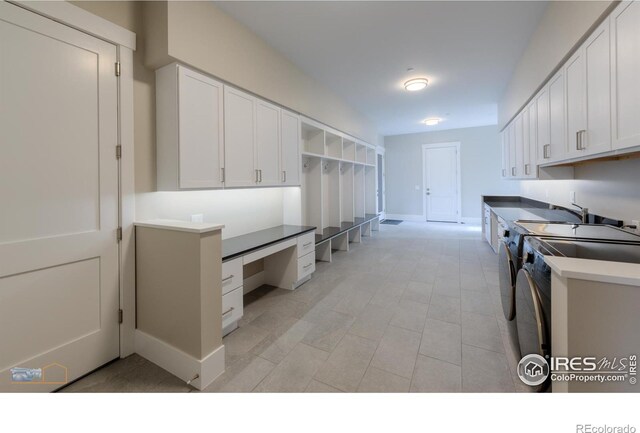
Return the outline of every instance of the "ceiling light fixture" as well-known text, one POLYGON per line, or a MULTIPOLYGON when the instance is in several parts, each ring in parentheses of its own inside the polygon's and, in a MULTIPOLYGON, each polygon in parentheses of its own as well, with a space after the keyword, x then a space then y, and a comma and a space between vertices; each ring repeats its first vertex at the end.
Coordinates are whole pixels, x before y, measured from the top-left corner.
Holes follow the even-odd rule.
POLYGON ((416 78, 406 81, 404 84, 405 89, 408 91, 418 91, 424 89, 428 84, 428 80, 425 78, 416 78))
POLYGON ((436 118, 429 118, 422 121, 428 126, 434 126, 439 124, 441 120, 442 119, 436 118))

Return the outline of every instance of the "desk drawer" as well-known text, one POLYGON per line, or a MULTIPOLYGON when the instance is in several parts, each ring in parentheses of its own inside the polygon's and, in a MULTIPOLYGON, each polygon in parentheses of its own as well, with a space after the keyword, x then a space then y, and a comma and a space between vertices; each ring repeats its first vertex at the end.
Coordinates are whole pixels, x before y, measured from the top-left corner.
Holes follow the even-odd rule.
POLYGON ((222 296, 222 327, 223 329, 229 325, 239 320, 243 315, 243 291, 242 287, 239 287, 222 296))
POLYGON ((243 285, 243 270, 242 257, 225 262, 222 263, 222 295, 226 294, 235 289, 243 285))
POLYGON ((298 280, 299 280, 309 275, 315 271, 315 251, 314 251, 299 258, 298 259, 298 280))
POLYGON ((315 250, 315 232, 309 232, 297 238, 297 254, 299 258, 315 250))

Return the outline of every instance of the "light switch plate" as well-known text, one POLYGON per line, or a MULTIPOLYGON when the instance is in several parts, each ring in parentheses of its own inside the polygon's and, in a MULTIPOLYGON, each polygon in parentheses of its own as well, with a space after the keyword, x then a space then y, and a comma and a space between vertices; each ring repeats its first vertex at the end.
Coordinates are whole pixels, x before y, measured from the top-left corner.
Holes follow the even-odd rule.
POLYGON ((192 214, 191 217, 191 222, 202 223, 203 221, 203 214, 201 213, 199 214, 192 214))

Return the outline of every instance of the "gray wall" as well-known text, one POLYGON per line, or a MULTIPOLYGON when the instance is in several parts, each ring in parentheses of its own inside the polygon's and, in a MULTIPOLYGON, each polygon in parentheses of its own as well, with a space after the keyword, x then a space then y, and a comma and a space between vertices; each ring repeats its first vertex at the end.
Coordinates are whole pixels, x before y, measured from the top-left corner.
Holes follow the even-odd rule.
POLYGON ((599 161, 582 164, 574 167, 574 180, 534 180, 521 182, 521 195, 563 206, 570 206, 569 193, 575 190, 577 203, 588 208, 594 213, 622 220, 629 224, 633 220, 640 220, 640 159, 628 159, 616 161, 599 161))
POLYGON ((385 136, 386 194, 386 214, 415 215, 422 215, 423 210, 422 159, 422 145, 445 142, 461 142, 461 172, 462 218, 481 218, 480 194, 519 194, 519 181, 504 181, 500 179, 501 161, 500 144, 497 126, 477 127, 391 136, 385 136), (415 190, 416 184, 420 190, 415 190))

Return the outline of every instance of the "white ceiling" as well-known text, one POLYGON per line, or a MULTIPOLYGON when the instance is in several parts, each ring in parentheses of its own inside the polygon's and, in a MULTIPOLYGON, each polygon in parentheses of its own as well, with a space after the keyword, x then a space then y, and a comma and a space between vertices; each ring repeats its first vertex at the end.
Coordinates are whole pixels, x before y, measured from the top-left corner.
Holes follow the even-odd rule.
POLYGON ((387 135, 497 124, 497 105, 519 60, 547 5, 545 1, 455 1, 443 2, 295 1, 236 1, 232 2, 215 2, 217 6, 243 23, 308 74, 341 96, 351 105, 375 123, 380 134, 387 135), (431 83, 424 91, 407 93, 401 83, 413 77, 427 77, 431 83), (437 127, 427 127, 419 122, 428 117, 439 117, 445 120, 437 127))

